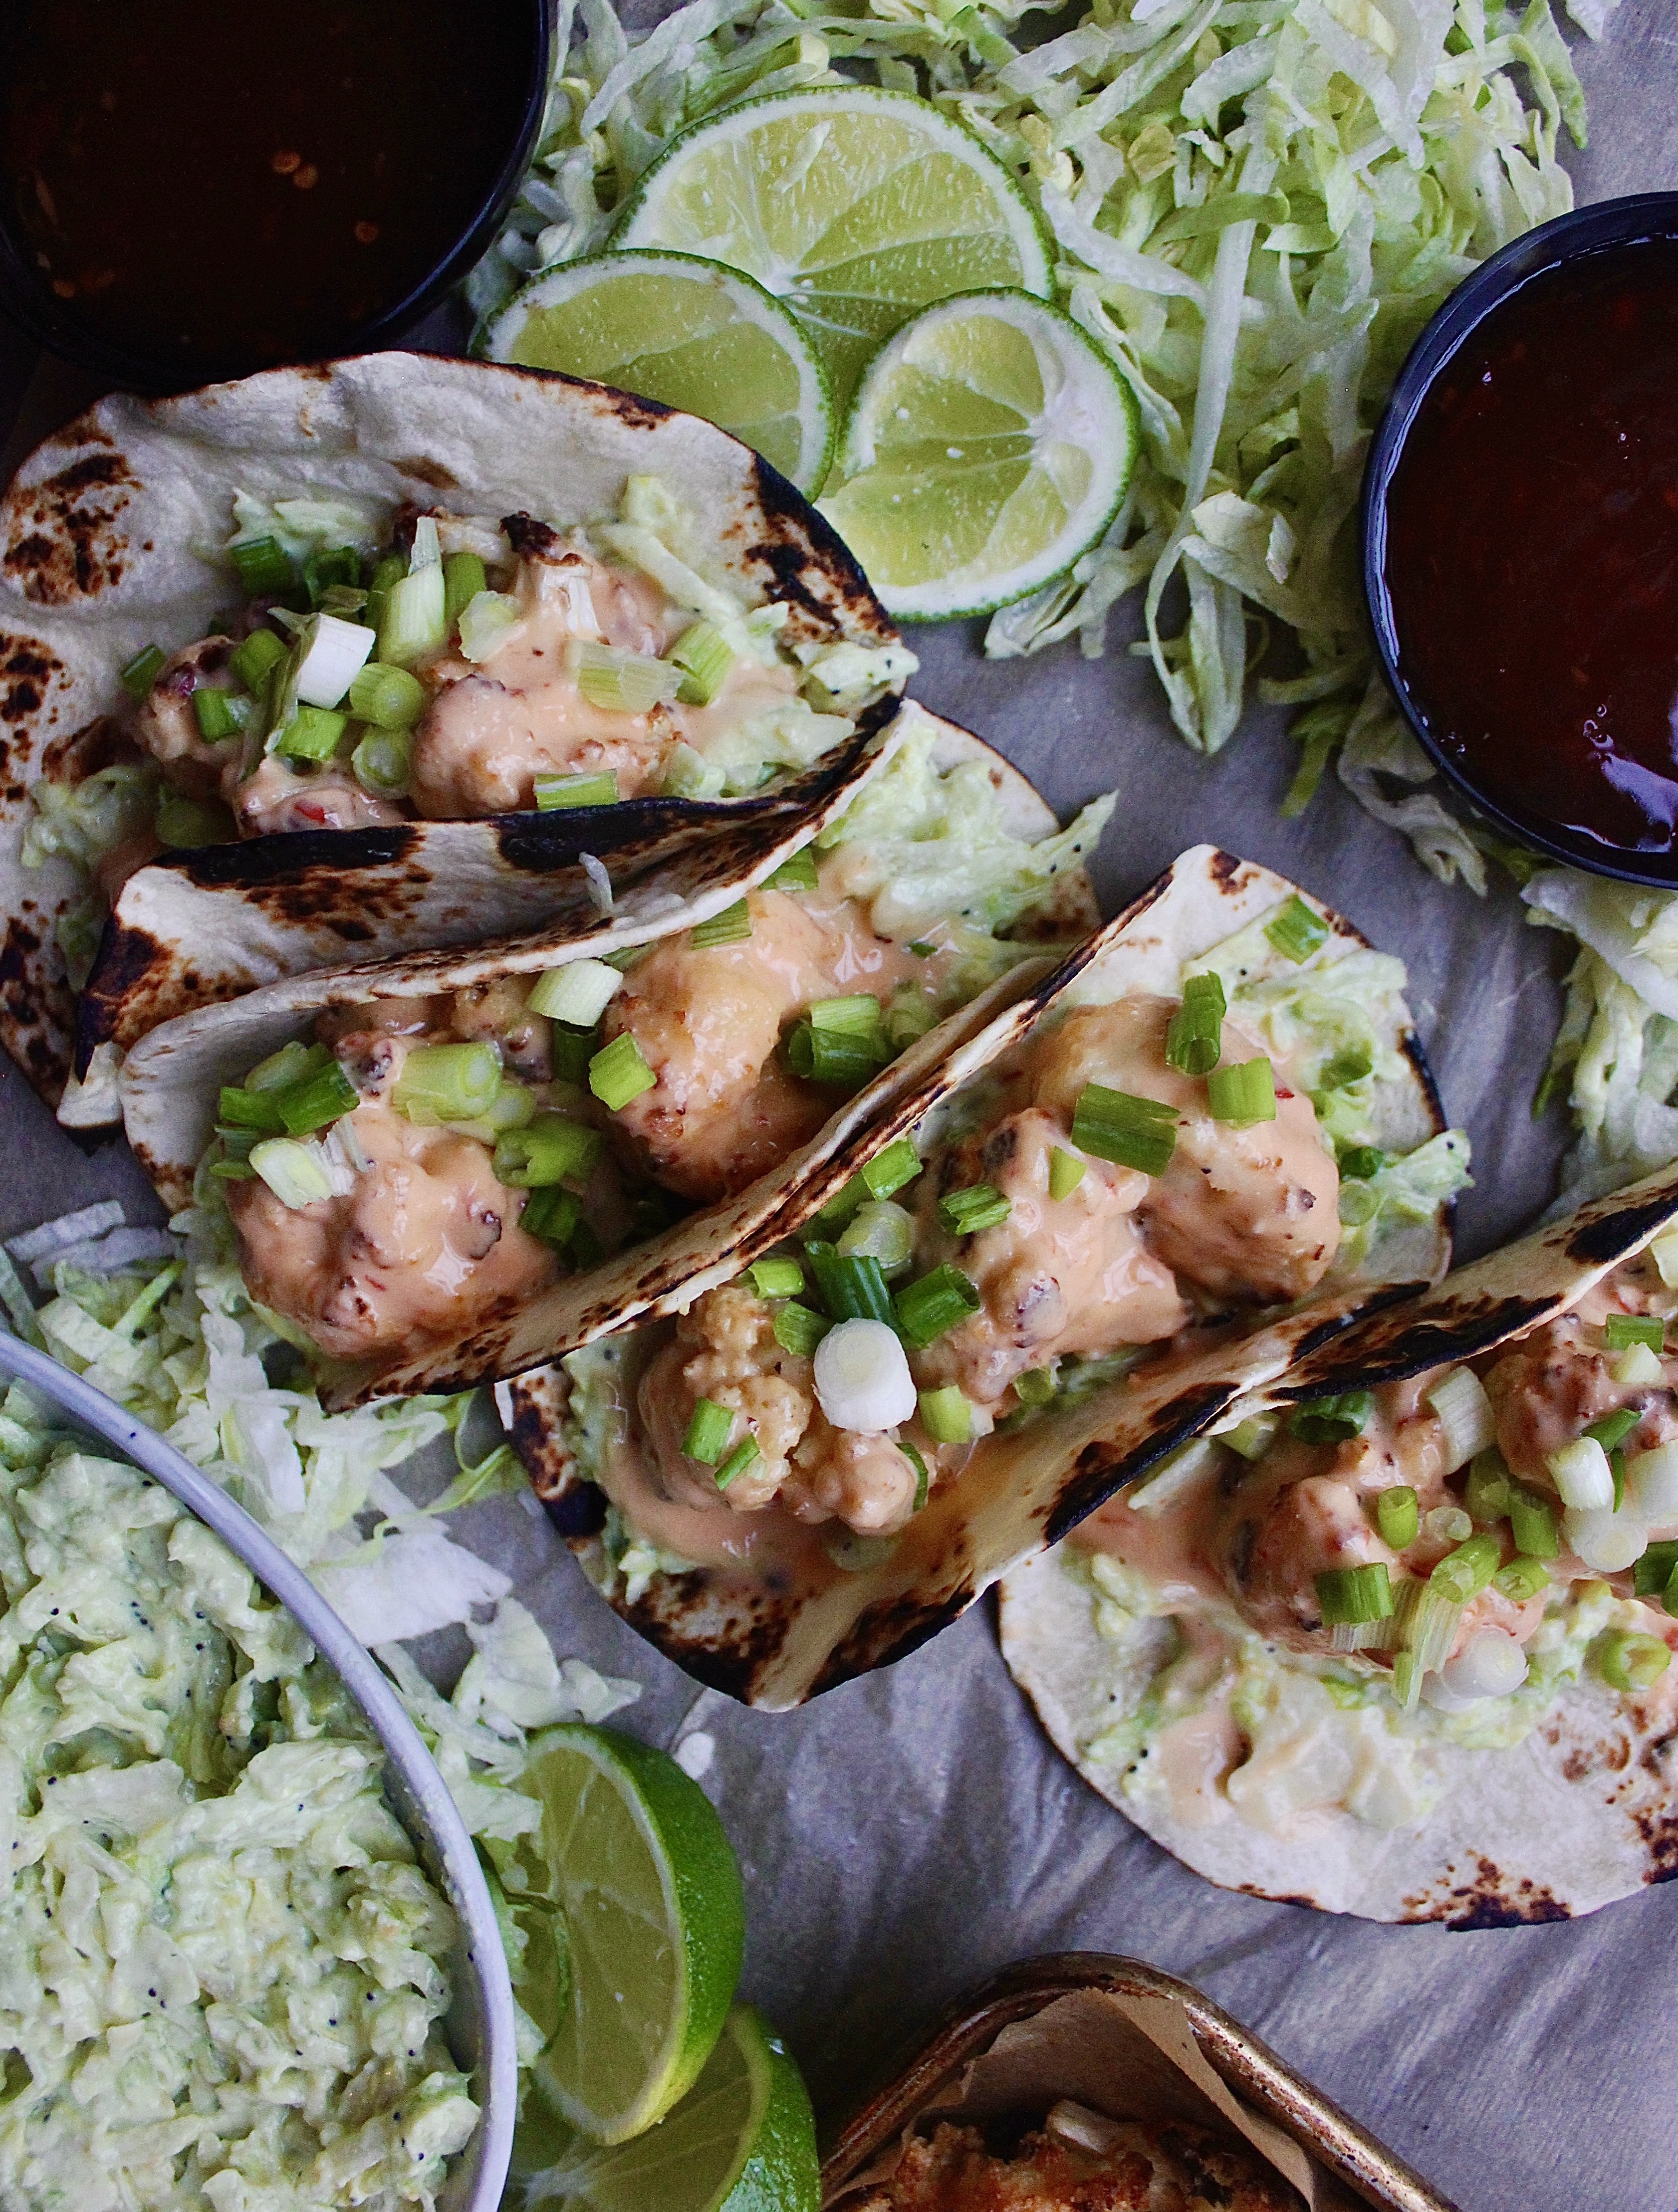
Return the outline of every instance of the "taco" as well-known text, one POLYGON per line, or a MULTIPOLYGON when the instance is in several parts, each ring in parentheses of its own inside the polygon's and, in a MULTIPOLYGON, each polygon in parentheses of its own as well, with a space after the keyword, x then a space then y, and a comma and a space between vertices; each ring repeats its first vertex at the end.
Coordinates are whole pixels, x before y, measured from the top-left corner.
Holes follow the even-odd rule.
POLYGON ((886 1101, 1037 975, 1094 917, 1084 860, 1111 807, 1098 801, 1064 832, 1024 779, 970 734, 908 709, 854 781, 756 862, 747 879, 683 898, 680 866, 634 891, 590 935, 527 939, 300 976, 158 1026, 130 1052, 119 1078, 126 1130, 137 1157, 168 1203, 225 1208, 252 1294, 320 1364, 332 1404, 508 1375, 703 1285, 708 1270, 732 1273, 806 1179, 886 1101))
MULTIPOLYGON (((167 849, 228 844, 220 881, 255 884, 295 865, 325 872, 299 934, 310 966, 344 957, 332 924, 362 915, 356 869, 400 859, 410 879, 481 878, 476 939, 541 922, 531 900, 541 842, 513 855, 495 825, 508 817, 587 805, 600 836, 659 843, 813 769, 915 665, 837 537, 757 456, 708 423, 591 385, 500 366, 392 353, 262 374, 173 399, 107 398, 32 454, 0 505, 0 665, 9 734, 0 819, 0 897, 10 976, 0 1036, 43 1095, 57 1096, 70 1065, 70 994, 94 959, 100 915, 133 869, 167 849), (475 833, 437 838, 430 825, 469 823, 475 833)), ((389 954, 424 943, 430 922, 386 890, 374 941, 389 954)))
POLYGON ((1678 1810, 1669 1757, 1678 1727, 1678 1363, 1664 1350, 1678 1293, 1678 1172, 1669 1168, 1453 1275, 1429 1297, 1377 1316, 1294 1371, 1269 1398, 1085 1521, 1061 1546, 1008 1576, 1000 1607, 1003 1651, 1057 1745, 1103 1796, 1187 1864, 1229 1887, 1372 1918, 1489 1926, 1583 1913, 1678 1870, 1678 1810))
POLYGON ((593 1577, 625 1617, 699 1678, 751 1702, 778 1708, 914 1650, 1005 1571, 1372 1304, 1414 1294, 1448 1265, 1450 1195, 1467 1176, 1465 1140, 1446 1131, 1402 998, 1403 968, 1270 872, 1204 847, 1184 855, 1139 901, 915 1084, 901 1086, 756 1238, 729 1282, 695 1281, 678 1319, 601 1339, 502 1395, 515 1443, 593 1577))

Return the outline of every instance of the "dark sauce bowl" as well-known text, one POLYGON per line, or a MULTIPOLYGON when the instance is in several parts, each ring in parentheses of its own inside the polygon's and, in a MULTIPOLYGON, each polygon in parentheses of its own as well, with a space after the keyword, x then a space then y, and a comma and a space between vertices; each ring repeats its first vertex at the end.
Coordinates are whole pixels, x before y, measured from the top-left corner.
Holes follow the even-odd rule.
POLYGON ((152 393, 183 391, 277 365, 374 349, 407 332, 465 273, 490 242, 513 200, 543 125, 553 40, 551 0, 301 0, 271 38, 222 0, 7 0, 0 9, 0 309, 50 350, 110 384, 152 393))
POLYGON ((1541 226, 1499 252, 1463 283, 1428 324, 1401 369, 1369 454, 1363 495, 1363 578, 1384 675, 1419 741, 1445 777, 1489 822, 1517 843, 1590 872, 1662 889, 1678 888, 1678 618, 1664 634, 1678 594, 1678 377, 1667 390, 1664 367, 1678 322, 1678 193, 1659 191, 1589 205, 1541 226), (1565 395, 1557 439, 1523 454, 1508 412, 1511 393, 1565 395), (1612 427, 1632 418, 1628 382, 1652 429, 1645 440, 1612 427), (1653 304, 1640 342, 1632 295, 1639 283, 1653 304), (1567 580, 1553 574, 1561 548, 1570 551, 1567 580), (1632 458, 1614 475, 1614 442, 1632 458), (1617 293, 1620 269, 1635 270, 1636 280, 1617 293), (1642 733, 1642 763, 1628 741, 1642 733))

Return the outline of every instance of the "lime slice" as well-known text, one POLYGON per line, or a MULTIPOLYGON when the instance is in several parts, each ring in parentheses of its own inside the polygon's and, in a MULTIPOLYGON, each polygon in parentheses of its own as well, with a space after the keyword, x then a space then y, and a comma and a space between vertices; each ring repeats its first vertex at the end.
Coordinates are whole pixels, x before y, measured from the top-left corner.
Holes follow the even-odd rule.
POLYGON ((929 619, 988 612, 1052 580, 1103 535, 1125 496, 1139 438, 1134 397, 1090 338, 1061 310, 1023 292, 990 291, 945 301, 900 329, 870 366, 842 434, 838 461, 821 508, 862 564, 882 603, 898 618, 929 619))
POLYGON ((854 389, 872 353, 909 317, 930 302, 980 286, 1019 287, 1046 298, 1050 289, 1049 254, 1035 216, 1013 179, 965 128, 915 96, 862 86, 789 92, 743 103, 690 129, 645 173, 627 205, 613 243, 699 254, 745 271, 791 307, 824 358, 842 401, 854 389))
POLYGON ((515 2180, 514 2196, 533 2204, 557 2200, 596 2212, 816 2212, 821 2193, 812 2108, 796 2066, 757 2013, 744 2006, 735 2008, 695 2086, 659 2125, 632 2141, 605 2148, 573 2138, 557 2148, 554 2163, 515 2180))
POLYGON ((491 360, 564 372, 654 399, 714 422, 754 448, 803 492, 818 489, 829 461, 834 422, 826 374, 812 346, 792 316, 762 286, 734 270, 684 253, 609 252, 551 270, 528 284, 485 326, 477 348, 491 360))
POLYGON ((718 2039, 738 1983, 744 1948, 744 1903, 739 1868, 719 1819, 702 1790, 666 1754, 613 1730, 577 1724, 546 1730, 520 1785, 543 1803, 540 1834, 520 1847, 515 1868, 529 1885, 520 1896, 504 1867, 508 1899, 526 1929, 549 1917, 529 1908, 536 1895, 559 1907, 569 1957, 530 1955, 518 1984, 520 2000, 550 2037, 534 2069, 539 2088, 565 2119, 599 2142, 620 2142, 656 2123, 694 2084, 718 2039))

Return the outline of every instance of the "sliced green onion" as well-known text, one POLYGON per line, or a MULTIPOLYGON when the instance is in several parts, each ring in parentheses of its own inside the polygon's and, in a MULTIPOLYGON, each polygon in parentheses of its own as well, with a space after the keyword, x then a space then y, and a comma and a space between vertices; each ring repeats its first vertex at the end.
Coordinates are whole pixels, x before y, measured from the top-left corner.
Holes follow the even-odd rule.
POLYGON ((885 1011, 884 1024, 885 1036, 894 1049, 900 1052, 930 1031, 938 1020, 933 1008, 923 997, 896 994, 885 1011))
POLYGON ((1313 1444, 1330 1444, 1342 1443, 1361 1434, 1373 1413, 1374 1398, 1369 1390, 1355 1390, 1302 1403, 1297 1407, 1288 1420, 1289 1433, 1302 1442, 1313 1444))
POLYGON ((870 1188, 860 1175, 851 1177, 828 1203, 806 1224, 800 1233, 806 1241, 834 1242, 839 1231, 869 1198, 870 1188))
POLYGON ((298 697, 303 703, 324 708, 339 707, 356 677, 366 665, 373 647, 375 632, 367 626, 325 612, 316 615, 301 635, 295 682, 298 697))
POLYGON ((933 957, 939 948, 931 941, 923 939, 909 940, 906 949, 915 957, 923 959, 933 957))
POLYGON ((296 1082, 259 1095, 272 1104, 289 1136, 304 1136, 354 1110, 359 1103, 359 1095, 339 1060, 334 1059, 296 1082))
POLYGON ((1058 1381, 1052 1368, 1038 1368, 1026 1370, 1015 1378, 1013 1386, 1019 1402, 1025 1407, 1037 1407, 1049 1403, 1058 1392, 1058 1381))
POLYGON ((418 515, 414 524, 408 564, 410 575, 417 573, 429 567, 441 568, 442 557, 439 529, 435 513, 418 515))
POLYGON ((294 588, 298 580, 292 561, 272 536, 264 536, 232 545, 228 549, 246 597, 288 592, 294 588))
POLYGON ((556 1025, 550 1040, 550 1051, 556 1079, 579 1086, 586 1085, 589 1063, 601 1045, 598 1026, 586 1030, 556 1025))
POLYGON ((223 1085, 218 1094, 217 1123, 266 1133, 279 1133, 285 1128, 273 1091, 258 1091, 246 1087, 223 1085))
POLYGON ((1598 1438, 1583 1436, 1547 1457, 1546 1465, 1566 1508, 1582 1510, 1611 1508, 1613 1498, 1613 1477, 1605 1449, 1598 1438))
POLYGON ((1517 1604, 1525 1604, 1551 1584, 1552 1577, 1541 1559, 1531 1556, 1518 1555, 1498 1571, 1493 1578, 1493 1585, 1500 1594, 1517 1604))
POLYGON ((837 1237, 837 1249, 842 1256, 869 1257, 877 1261, 888 1280, 905 1271, 913 1260, 915 1238, 915 1224, 909 1213, 891 1200, 869 1202, 860 1206, 837 1237))
POLYGON ((189 849, 229 842, 234 834, 228 811, 215 802, 198 802, 166 788, 160 792, 155 814, 154 832, 165 846, 176 849, 189 849))
POLYGON ((1362 1146, 1348 1147, 1340 1154, 1338 1162, 1339 1170, 1343 1180, 1368 1181, 1380 1173, 1389 1164, 1388 1154, 1376 1147, 1362 1146))
POLYGON ((246 1086, 253 1091, 271 1091, 300 1079, 304 1075, 326 1065, 333 1056, 329 1048, 321 1043, 307 1043, 295 1039, 258 1064, 246 1075, 246 1086))
POLYGON ((1500 1453, 1493 1446, 1478 1454, 1469 1466, 1463 1501, 1471 1519, 1480 1524, 1493 1524, 1510 1516, 1513 1492, 1511 1477, 1500 1453))
POLYGON ((783 1048, 787 1063, 795 1075, 818 1084, 854 1091, 872 1079, 889 1057, 889 1050, 879 1025, 867 1036, 816 1029, 807 1021, 801 1021, 787 1032, 783 1048))
POLYGON ((879 1001, 871 994, 860 994, 812 1002, 806 1012, 813 1030, 823 1034, 867 1036, 879 1028, 881 1018, 879 1001))
POLYGON ((1666 1671, 1671 1658, 1670 1649, 1662 1638, 1650 1634, 1612 1632, 1600 1638, 1592 1655, 1602 1679, 1611 1686, 1625 1692, 1651 1687, 1666 1671))
POLYGON ((374 795, 384 797, 401 795, 407 790, 410 775, 412 738, 410 732, 375 727, 367 731, 353 748, 350 757, 350 769, 359 784, 374 795))
POLYGON ((679 672, 657 659, 607 645, 585 641, 573 647, 572 656, 576 684, 584 699, 601 709, 644 716, 654 707, 675 699, 681 680, 679 672))
POLYGON ((1268 1057, 1259 1057, 1247 1061, 1215 1067, 1207 1078, 1207 1103, 1213 1120, 1243 1127, 1277 1118, 1273 1065, 1268 1057))
POLYGON ((290 1138, 275 1137, 256 1143, 249 1156, 249 1169, 261 1178, 284 1206, 296 1210, 333 1195, 330 1174, 313 1146, 290 1138))
POLYGON ((749 940, 753 933, 748 902, 743 897, 731 906, 694 927, 690 933, 690 943, 695 950, 727 945, 749 940))
POLYGON ((733 1410, 702 1396, 696 1402, 681 1445, 684 1455, 714 1467, 722 1459, 732 1436, 736 1416, 733 1410))
POLYGON ((157 676, 167 664, 167 657, 160 647, 154 643, 146 646, 119 671, 119 680, 130 695, 137 699, 143 699, 150 690, 157 676))
POLYGON ((319 610, 326 601, 329 593, 349 587, 360 587, 362 574, 362 563, 360 553, 354 546, 345 546, 310 554, 304 561, 302 576, 312 609, 319 610))
POLYGON ((1369 1076, 1372 1071, 1373 1060, 1370 1048, 1360 1045, 1344 1048, 1334 1054, 1323 1066, 1318 1076, 1318 1089, 1324 1092, 1347 1088, 1369 1076))
POLYGON ((1553 1559, 1560 1555, 1559 1533, 1553 1509, 1545 1498, 1518 1484, 1511 1484, 1508 1512, 1517 1553, 1542 1559, 1553 1559))
POLYGON ((446 593, 441 565, 428 565, 414 568, 390 588, 380 611, 377 631, 377 659, 383 664, 401 667, 444 646, 447 633, 445 614, 446 593))
POLYGON ((1473 1536, 1437 1563, 1428 1578, 1429 1586, 1457 1604, 1466 1605, 1490 1583, 1500 1563, 1501 1547, 1499 1539, 1490 1534, 1473 1536))
POLYGON ((953 1385, 919 1393, 918 1404, 921 1420, 929 1437, 936 1443, 954 1444, 970 1442, 972 1432, 972 1406, 958 1388, 953 1385))
POLYGON ((1635 1343, 1619 1353, 1611 1370, 1612 1378, 1617 1388, 1640 1389, 1663 1386, 1666 1379, 1660 1354, 1643 1343, 1635 1343))
POLYGON ((930 1475, 925 1459, 915 1446, 907 1440, 900 1440, 898 1447, 908 1459, 915 1473, 916 1481, 911 1511, 917 1514, 926 1504, 930 1487, 930 1475))
POLYGON ((793 1302, 776 1309, 771 1326, 777 1343, 787 1352, 797 1357, 811 1357, 833 1322, 802 1304, 793 1302))
POLYGON ((1389 1619, 1395 1610, 1387 1566, 1383 1562, 1375 1562, 1348 1569, 1325 1571, 1316 1575, 1315 1586, 1321 1618, 1325 1626, 1354 1625, 1389 1619))
POLYGON ((700 620, 685 630, 670 653, 668 658, 683 676, 677 696, 682 702, 701 707, 709 706, 719 694, 737 655, 720 630, 708 621, 700 620))
POLYGON ((516 596, 488 590, 479 592, 460 611, 457 619, 460 654, 476 665, 491 659, 510 631, 524 620, 524 611, 516 596))
POLYGON ((969 1277, 954 1267, 945 1263, 907 1286, 893 1301, 898 1333, 911 1350, 921 1350, 981 1309, 982 1301, 980 1292, 969 1277))
POLYGON ((1420 1523, 1419 1498, 1414 1486, 1395 1484, 1378 1492, 1376 1501, 1377 1526, 1383 1540, 1395 1552, 1405 1551, 1416 1539, 1420 1523))
POLYGON ((1426 1583, 1410 1581, 1402 1586, 1399 1595, 1400 1648, 1412 1653, 1422 1672, 1437 1671, 1448 1657, 1460 1624, 1465 1604, 1442 1588, 1436 1588, 1431 1580, 1426 1583))
POLYGON ((818 872, 814 846, 806 846, 791 856, 767 878, 766 887, 784 892, 812 891, 818 888, 818 872))
POLYGON ((1608 1349, 1623 1350, 1639 1345, 1657 1353, 1663 1349, 1665 1323, 1660 1317, 1641 1316, 1616 1313, 1608 1316, 1603 1326, 1605 1342, 1608 1349))
POLYGON ((420 1127, 477 1119, 489 1109, 502 1088, 502 1074, 498 1053, 489 1042, 479 1041, 453 1044, 421 1045, 411 1048, 404 1058, 393 1088, 392 1103, 398 1112, 420 1127))
POLYGON ((714 1479, 718 1490, 725 1489, 760 1457, 760 1448, 755 1436, 749 1431, 716 1470, 714 1479))
POLYGON ((1081 1182, 1086 1171, 1087 1163, 1060 1147, 1052 1148, 1049 1164, 1049 1188, 1051 1200, 1057 1201, 1064 1200, 1081 1182))
POLYGON ((1270 1447, 1280 1424, 1280 1415, 1272 1413, 1249 1416, 1229 1430, 1219 1433, 1215 1440, 1249 1463, 1258 1461, 1270 1447))
POLYGON ((587 774, 560 775, 538 775, 534 780, 534 793, 537 809, 544 811, 615 805, 619 799, 617 771, 601 771, 587 774))
POLYGON ((448 1125, 492 1146, 508 1132, 526 1127, 536 1118, 537 1103, 535 1093, 522 1084, 504 1079, 501 1091, 482 1116, 448 1125))
POLYGON ((1423 1673, 1414 1654, 1401 1650, 1395 1654, 1393 1664, 1393 1695, 1401 1709, 1407 1712, 1414 1711, 1419 1704, 1423 1673))
POLYGON ((1012 1212, 1012 1202, 992 1185, 982 1183, 953 1192, 938 1200, 938 1218, 947 1233, 958 1237, 977 1233, 1006 1222, 1012 1212))
POLYGON ((1641 1419, 1640 1409, 1626 1406, 1617 1409, 1585 1427, 1583 1435, 1597 1442, 1605 1452, 1611 1452, 1623 1443, 1641 1419))
POLYGON ((617 1111, 656 1085, 658 1079, 645 1060, 632 1033, 624 1030, 593 1055, 588 1064, 587 1079, 590 1090, 611 1111, 617 1111))
POLYGON ((532 1236, 562 1249, 571 1246, 582 1223, 581 1206, 576 1195, 555 1183, 533 1190, 519 1216, 519 1225, 532 1236))
POLYGON ((1175 1151, 1177 1110, 1166 1103, 1092 1083, 1085 1085, 1076 1101, 1071 1132, 1073 1142, 1083 1151, 1153 1176, 1164 1173, 1175 1151))
POLYGON ((1264 934, 1274 948, 1292 963, 1301 963, 1326 942, 1329 933, 1327 923, 1296 894, 1265 927, 1264 934))
POLYGON ((424 686, 409 671, 370 660, 357 672, 349 685, 347 704, 352 715, 386 730, 406 730, 416 723, 424 709, 427 696, 424 686))
POLYGON ((863 1166, 859 1175, 869 1194, 877 1200, 886 1200, 917 1177, 921 1171, 921 1163, 912 1139, 906 1136, 897 1138, 863 1166))
POLYGON ((1217 1066, 1221 1054, 1221 1027, 1227 1008, 1221 978, 1214 973, 1192 975, 1183 982, 1182 1004, 1172 1018, 1168 1030, 1165 1055, 1169 1066, 1192 1077, 1207 1074, 1217 1066))
POLYGON ((465 607, 488 586, 487 571, 481 556, 464 550, 447 556, 442 562, 445 589, 444 614, 446 629, 453 631, 465 607))
POLYGON ((350 720, 343 712, 301 703, 274 742, 273 750, 288 757, 323 762, 335 756, 350 720))
POLYGON ((1634 1593, 1638 1597, 1660 1596, 1666 1593, 1678 1568, 1678 1540, 1667 1539, 1651 1543, 1633 1565, 1634 1593))
POLYGON ((752 1264, 747 1271, 757 1295, 761 1297, 794 1297, 804 1289, 804 1271, 797 1261, 789 1257, 770 1257, 752 1264))
POLYGON ((272 629, 261 628, 252 630, 232 653, 229 665, 234 676, 252 694, 260 693, 275 665, 286 657, 286 648, 272 629))
POLYGON ((245 695, 203 685, 191 694, 193 711, 200 736, 207 742, 216 743, 240 735, 249 721, 255 707, 252 700, 245 695))
POLYGON ((533 1188, 562 1182, 585 1183, 597 1164, 605 1144, 603 1133, 550 1111, 539 1114, 527 1126, 508 1132, 495 1145, 492 1165, 498 1181, 511 1188, 533 1188))
POLYGON ((866 1255, 841 1255, 833 1245, 818 1240, 806 1246, 806 1259, 817 1289, 833 1320, 872 1319, 891 1324, 893 1319, 893 1304, 879 1261, 866 1255))
POLYGON ((600 961, 584 958, 542 973, 528 995, 527 1006, 530 1012, 583 1030, 593 1028, 623 982, 622 972, 600 961))

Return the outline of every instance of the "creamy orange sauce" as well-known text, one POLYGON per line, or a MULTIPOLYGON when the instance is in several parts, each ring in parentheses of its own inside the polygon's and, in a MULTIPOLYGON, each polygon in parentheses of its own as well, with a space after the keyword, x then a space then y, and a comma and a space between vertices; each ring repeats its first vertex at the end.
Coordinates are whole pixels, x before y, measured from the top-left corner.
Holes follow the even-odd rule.
POLYGON ((494 1177, 489 1151, 476 1140, 444 1129, 421 1129, 376 1099, 364 1103, 348 1117, 372 1163, 348 1194, 295 1208, 285 1206, 258 1177, 229 1185, 227 1203, 239 1237, 244 1277, 254 1299, 298 1323, 329 1355, 351 1358, 466 1334, 492 1312, 519 1304, 556 1278, 558 1265, 552 1249, 517 1227, 525 1194, 509 1191, 494 1177))
POLYGON ((873 933, 862 909, 846 898, 762 890, 748 895, 751 936, 736 944, 694 947, 687 933, 660 943, 629 970, 625 987, 607 1006, 605 1036, 630 1032, 659 1080, 615 1117, 656 1179, 685 1196, 710 1201, 743 1190, 818 1132, 841 1101, 834 1090, 793 1077, 775 1055, 782 1032, 812 1001, 869 992, 885 1002, 900 983, 925 980, 930 964, 873 933))

